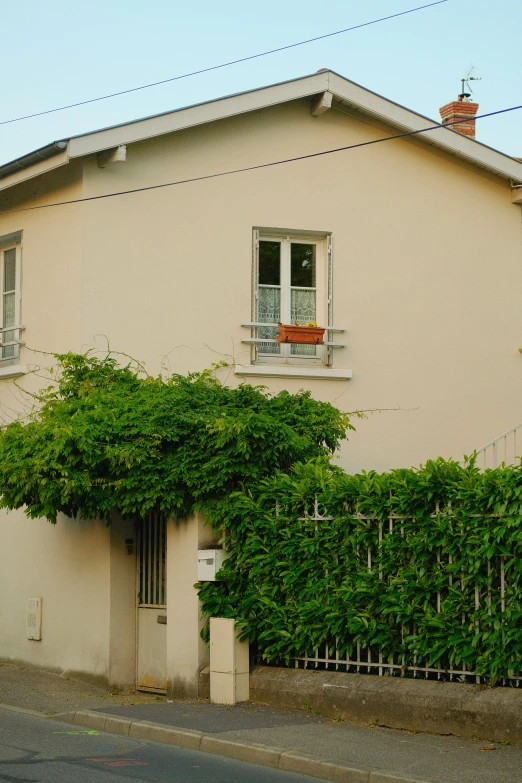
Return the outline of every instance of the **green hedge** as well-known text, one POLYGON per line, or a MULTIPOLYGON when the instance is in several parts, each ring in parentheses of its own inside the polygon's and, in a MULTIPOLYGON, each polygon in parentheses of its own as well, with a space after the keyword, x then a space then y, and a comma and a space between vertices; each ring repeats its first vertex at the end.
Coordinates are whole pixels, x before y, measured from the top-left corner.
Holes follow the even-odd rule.
POLYGON ((304 656, 322 645, 337 643, 340 654, 352 653, 357 642, 409 666, 414 664, 457 669, 463 665, 494 680, 522 672, 522 468, 511 466, 481 473, 474 467, 440 459, 415 470, 396 470, 380 475, 373 472, 350 476, 320 458, 262 483, 255 493, 237 492, 205 509, 211 522, 225 530, 223 542, 230 554, 222 571, 223 581, 199 585, 204 615, 238 618, 243 638, 253 641, 266 660, 276 662, 304 656), (313 518, 316 498, 323 520, 313 518))

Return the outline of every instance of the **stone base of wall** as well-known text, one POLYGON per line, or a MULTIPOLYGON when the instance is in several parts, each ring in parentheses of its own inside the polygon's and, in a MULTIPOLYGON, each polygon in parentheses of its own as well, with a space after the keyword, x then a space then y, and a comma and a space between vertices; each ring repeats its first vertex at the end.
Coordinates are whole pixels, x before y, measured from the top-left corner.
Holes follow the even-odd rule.
POLYGON ((199 675, 198 692, 198 698, 206 700, 210 699, 210 668, 211 667, 207 666, 202 669, 199 675))
MULTIPOLYGON (((65 679, 80 681, 99 688, 106 689, 110 687, 109 678, 105 675, 92 673, 80 670, 72 670, 49 666, 41 666, 22 659, 4 656, 0 656, 0 664, 11 664, 22 667, 26 669, 57 675, 65 679)), ((128 685, 129 689, 134 689, 134 682, 128 685)))
POLYGON ((499 742, 509 740, 511 744, 522 745, 522 688, 490 687, 464 684, 319 671, 290 669, 261 666, 251 670, 250 685, 250 700, 278 707, 316 710, 322 714, 368 724, 401 729, 453 735, 499 742))

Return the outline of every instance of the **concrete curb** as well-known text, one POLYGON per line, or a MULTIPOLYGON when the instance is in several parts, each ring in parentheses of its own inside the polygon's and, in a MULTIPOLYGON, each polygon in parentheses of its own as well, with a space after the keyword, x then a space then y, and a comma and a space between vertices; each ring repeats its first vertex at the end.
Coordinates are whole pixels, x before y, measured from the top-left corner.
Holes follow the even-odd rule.
POLYGON ((46 718, 50 717, 49 714, 25 708, 18 707, 10 705, 4 704, 0 702, 0 709, 33 716, 34 717, 46 718))
POLYGON ((50 719, 104 732, 176 746, 194 750, 318 778, 336 783, 427 783, 429 782, 366 768, 353 768, 341 763, 332 763, 312 758, 300 753, 260 744, 235 742, 219 738, 214 734, 205 734, 199 731, 189 730, 150 721, 143 721, 117 717, 112 714, 86 710, 44 716, 50 719))

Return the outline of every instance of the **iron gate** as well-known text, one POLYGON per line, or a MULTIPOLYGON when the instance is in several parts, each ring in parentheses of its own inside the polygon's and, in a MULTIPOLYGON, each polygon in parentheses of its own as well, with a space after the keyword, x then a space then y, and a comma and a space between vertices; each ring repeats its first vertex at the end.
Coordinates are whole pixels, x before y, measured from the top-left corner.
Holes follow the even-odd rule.
POLYGON ((150 512, 147 517, 139 522, 137 533, 137 672, 136 689, 157 692, 166 692, 166 629, 167 617, 166 594, 166 520, 164 515, 159 512, 150 512))

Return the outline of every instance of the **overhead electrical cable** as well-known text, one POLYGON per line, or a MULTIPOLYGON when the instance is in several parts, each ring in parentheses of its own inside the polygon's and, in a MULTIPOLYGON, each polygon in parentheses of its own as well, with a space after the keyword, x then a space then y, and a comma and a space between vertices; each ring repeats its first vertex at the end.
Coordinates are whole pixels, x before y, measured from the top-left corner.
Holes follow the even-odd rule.
MULTIPOLYGON (((381 138, 307 154, 225 171, 169 182, 120 191, 47 204, 38 205, 10 210, 0 211, 0 215, 10 214, 87 202, 122 196, 213 179, 267 168, 313 158, 369 146, 380 143, 417 135, 431 131, 445 129, 452 125, 462 125, 467 121, 460 119, 443 124, 436 124, 421 129, 408 131, 381 138)), ((468 121, 469 122, 522 109, 522 104, 476 116, 468 121)))
POLYGON ((154 82, 120 91, 54 108, 0 121, 0 125, 5 125, 70 109, 124 95, 202 74, 263 57, 321 40, 403 16, 448 2, 450 0, 438 0, 430 3, 346 28, 304 40, 226 62, 154 82))

